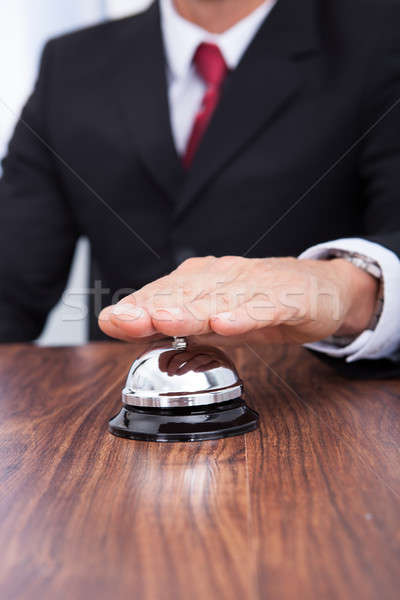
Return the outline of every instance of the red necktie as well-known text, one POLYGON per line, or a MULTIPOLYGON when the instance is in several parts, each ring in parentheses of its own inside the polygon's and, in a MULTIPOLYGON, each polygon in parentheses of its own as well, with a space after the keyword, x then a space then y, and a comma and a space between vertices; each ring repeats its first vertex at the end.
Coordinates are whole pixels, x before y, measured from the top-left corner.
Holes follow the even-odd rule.
POLYGON ((208 43, 202 43, 198 47, 193 60, 198 73, 205 81, 207 88, 199 111, 196 115, 192 131, 183 159, 183 165, 189 169, 199 144, 206 130, 220 98, 222 85, 228 72, 227 66, 220 50, 216 45, 208 43))

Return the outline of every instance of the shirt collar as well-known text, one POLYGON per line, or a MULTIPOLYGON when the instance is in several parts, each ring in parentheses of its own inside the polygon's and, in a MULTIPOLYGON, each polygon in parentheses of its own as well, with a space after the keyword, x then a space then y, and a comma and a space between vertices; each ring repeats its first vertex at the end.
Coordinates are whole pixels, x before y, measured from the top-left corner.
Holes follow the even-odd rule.
POLYGON ((181 78, 186 76, 191 69, 193 56, 200 43, 205 42, 213 43, 218 45, 230 70, 235 69, 244 53, 256 34, 262 23, 271 11, 277 0, 267 0, 254 11, 222 34, 213 34, 180 16, 173 5, 173 0, 160 0, 161 14, 161 25, 165 48, 167 61, 170 73, 173 78, 181 78))

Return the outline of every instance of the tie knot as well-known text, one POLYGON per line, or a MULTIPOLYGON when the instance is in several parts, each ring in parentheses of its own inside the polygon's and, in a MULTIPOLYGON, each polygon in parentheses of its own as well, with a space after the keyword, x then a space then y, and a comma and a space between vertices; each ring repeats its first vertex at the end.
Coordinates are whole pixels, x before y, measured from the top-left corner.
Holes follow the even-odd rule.
POLYGON ((221 85, 228 71, 228 69, 223 56, 218 46, 210 43, 201 43, 198 47, 194 56, 194 63, 197 70, 200 75, 208 85, 218 86, 221 85))

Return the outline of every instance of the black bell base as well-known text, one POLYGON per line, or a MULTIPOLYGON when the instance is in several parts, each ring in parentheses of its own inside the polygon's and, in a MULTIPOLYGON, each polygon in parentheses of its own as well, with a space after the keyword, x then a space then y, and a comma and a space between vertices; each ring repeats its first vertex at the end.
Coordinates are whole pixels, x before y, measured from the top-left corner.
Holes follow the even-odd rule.
POLYGON ((259 419, 258 414, 247 406, 242 397, 238 399, 213 405, 197 407, 168 409, 148 408, 142 408, 124 405, 119 414, 109 421, 109 432, 116 436, 134 440, 162 442, 192 442, 224 438, 243 434, 252 431, 257 428, 259 419))

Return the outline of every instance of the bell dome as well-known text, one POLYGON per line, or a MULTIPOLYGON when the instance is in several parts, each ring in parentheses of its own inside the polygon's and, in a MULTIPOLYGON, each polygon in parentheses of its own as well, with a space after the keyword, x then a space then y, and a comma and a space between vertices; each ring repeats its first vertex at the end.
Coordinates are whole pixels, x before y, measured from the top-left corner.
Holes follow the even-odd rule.
POLYGON ((242 383, 233 364, 223 351, 217 348, 199 345, 192 345, 184 338, 177 338, 173 340, 167 340, 154 344, 134 361, 129 372, 122 396, 123 403, 131 406, 144 407, 166 408, 198 406, 223 402, 239 398, 242 392, 242 383))

